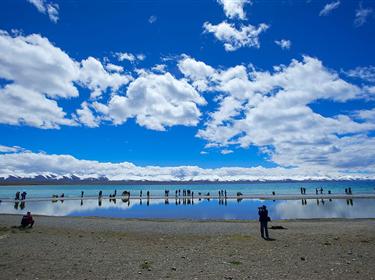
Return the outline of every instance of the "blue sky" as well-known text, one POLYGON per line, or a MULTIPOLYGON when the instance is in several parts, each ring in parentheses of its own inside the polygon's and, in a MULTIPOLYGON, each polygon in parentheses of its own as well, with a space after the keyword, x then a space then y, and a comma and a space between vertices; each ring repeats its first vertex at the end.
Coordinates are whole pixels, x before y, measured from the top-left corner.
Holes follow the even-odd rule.
MULTIPOLYGON (((31 173, 28 168, 10 165, 9 157, 20 157, 27 153, 41 156, 68 155, 77 160, 118 163, 127 162, 139 166, 177 167, 182 166, 198 166, 204 170, 223 167, 276 169, 295 170, 291 177, 313 169, 316 176, 358 174, 372 177, 375 121, 375 5, 373 1, 251 1, 244 0, 170 1, 85 1, 5 0, 0 3, 1 56, 0 61, 0 152, 0 170, 3 175, 31 173)), ((41 168, 46 172, 58 173, 53 165, 41 168)), ((64 169, 60 174, 75 173, 75 170, 64 169)))

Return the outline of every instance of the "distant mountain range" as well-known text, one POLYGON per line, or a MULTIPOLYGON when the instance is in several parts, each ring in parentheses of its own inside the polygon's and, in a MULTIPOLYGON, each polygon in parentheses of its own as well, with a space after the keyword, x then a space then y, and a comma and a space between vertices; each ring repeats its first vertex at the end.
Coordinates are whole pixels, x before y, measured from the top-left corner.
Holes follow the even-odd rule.
POLYGON ((373 179, 358 179, 354 178, 332 179, 324 178, 326 179, 313 179, 295 180, 291 179, 279 180, 254 180, 250 181, 246 180, 230 181, 226 181, 216 180, 212 181, 204 180, 189 180, 161 181, 137 180, 138 181, 130 180, 110 180, 106 177, 92 178, 81 178, 74 175, 60 177, 62 176, 49 175, 47 176, 40 175, 33 177, 18 177, 14 176, 4 177, 0 177, 0 185, 84 185, 95 185, 99 184, 104 185, 130 185, 153 184, 194 184, 235 183, 256 183, 279 182, 302 182, 346 181, 368 181, 375 182, 373 179))

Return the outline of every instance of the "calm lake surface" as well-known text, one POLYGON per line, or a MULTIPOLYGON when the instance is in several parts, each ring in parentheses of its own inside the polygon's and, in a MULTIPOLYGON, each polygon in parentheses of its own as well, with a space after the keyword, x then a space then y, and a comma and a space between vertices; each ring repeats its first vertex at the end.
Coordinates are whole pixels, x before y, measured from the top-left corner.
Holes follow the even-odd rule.
POLYGON ((308 194, 315 194, 315 188, 323 188, 325 194, 329 189, 334 194, 345 193, 345 188, 351 187, 353 194, 374 193, 375 182, 324 182, 316 183, 307 182, 303 183, 280 183, 234 184, 182 185, 143 185, 129 186, 125 185, 99 186, 88 185, 76 186, 0 186, 0 199, 13 198, 16 191, 26 191, 28 198, 44 197, 49 198, 54 194, 60 195, 64 193, 66 197, 80 196, 82 190, 86 196, 97 196, 100 189, 104 195, 110 195, 116 188, 118 195, 124 190, 130 191, 132 195, 138 196, 141 189, 144 195, 148 191, 153 195, 163 195, 166 189, 170 190, 170 197, 167 201, 163 199, 133 199, 124 202, 120 199, 112 200, 104 199, 100 201, 96 199, 84 200, 49 201, 18 203, 0 202, 0 213, 15 214, 22 214, 29 210, 34 214, 57 216, 89 216, 135 218, 199 219, 237 219, 242 220, 257 219, 257 206, 267 205, 272 220, 285 219, 331 218, 375 218, 375 199, 359 199, 349 200, 341 199, 333 200, 309 199, 305 201, 297 200, 258 200, 244 199, 240 201, 233 200, 203 199, 174 199, 174 191, 180 189, 190 189, 196 194, 209 192, 213 195, 217 195, 218 190, 223 189, 227 190, 228 195, 234 195, 239 191, 244 194, 270 194, 273 190, 278 194, 300 194, 300 187, 305 187, 308 194))

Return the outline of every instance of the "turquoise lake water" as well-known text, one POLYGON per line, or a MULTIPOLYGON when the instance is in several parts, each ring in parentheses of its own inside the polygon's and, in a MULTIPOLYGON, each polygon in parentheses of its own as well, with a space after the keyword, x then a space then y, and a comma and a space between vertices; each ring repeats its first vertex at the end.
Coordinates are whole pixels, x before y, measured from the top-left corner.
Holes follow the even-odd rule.
POLYGON ((132 195, 138 195, 141 189, 143 192, 150 191, 151 195, 162 195, 167 188, 172 195, 176 190, 190 189, 196 193, 200 192, 205 193, 217 194, 217 190, 226 189, 229 195, 234 195, 238 192, 242 192, 244 195, 249 194, 270 194, 274 191, 278 194, 300 194, 300 187, 306 187, 306 194, 315 194, 315 188, 323 188, 326 194, 329 189, 334 194, 345 193, 345 188, 352 188, 353 193, 375 193, 375 181, 368 181, 350 182, 346 181, 344 182, 299 182, 277 183, 263 183, 241 184, 204 184, 198 185, 194 184, 190 185, 48 185, 26 186, 0 186, 0 198, 14 198, 15 191, 27 191, 27 197, 51 197, 53 193, 60 195, 63 193, 67 196, 80 196, 82 190, 88 196, 97 196, 99 191, 102 190, 104 195, 108 195, 114 192, 115 188, 119 194, 124 190, 130 191, 132 195))
POLYGON ((118 194, 125 190, 130 191, 132 195, 139 195, 139 191, 143 190, 144 197, 147 190, 153 195, 164 195, 164 190, 169 189, 171 194, 169 200, 161 199, 133 199, 128 201, 103 199, 77 200, 33 202, 17 203, 4 202, 0 203, 0 213, 15 214, 24 214, 27 210, 35 214, 58 216, 89 216, 133 218, 202 219, 237 219, 242 220, 257 219, 257 208, 262 205, 267 205, 272 220, 287 219, 332 218, 375 218, 375 199, 356 199, 352 200, 340 199, 335 200, 309 199, 305 201, 299 200, 258 200, 244 199, 240 201, 233 200, 203 199, 174 199, 175 190, 189 189, 195 192, 217 194, 218 190, 226 189, 228 195, 234 195, 239 191, 245 194, 271 194, 273 190, 278 194, 300 194, 300 187, 305 187, 308 194, 315 194, 315 189, 322 187, 325 194, 329 189, 334 194, 345 193, 345 188, 351 187, 353 194, 374 193, 374 182, 322 182, 318 183, 306 182, 304 183, 280 183, 234 184, 182 185, 142 185, 130 186, 126 185, 108 186, 95 186, 91 185, 73 186, 0 186, 0 199, 13 198, 16 191, 27 191, 27 198, 44 197, 49 198, 54 194, 65 194, 65 197, 74 196, 80 196, 82 190, 86 196, 97 196, 100 189, 104 195, 109 195, 116 189, 118 194))

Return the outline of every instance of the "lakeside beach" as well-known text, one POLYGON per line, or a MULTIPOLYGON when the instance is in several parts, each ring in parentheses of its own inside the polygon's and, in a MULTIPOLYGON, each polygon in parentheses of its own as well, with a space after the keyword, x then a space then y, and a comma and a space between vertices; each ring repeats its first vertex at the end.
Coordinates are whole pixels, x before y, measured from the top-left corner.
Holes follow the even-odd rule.
POLYGON ((281 226, 286 229, 270 230, 270 235, 275 241, 266 241, 260 238, 258 221, 204 221, 178 220, 146 220, 81 217, 59 217, 35 216, 36 223, 33 229, 20 230, 13 227, 19 224, 21 216, 1 214, 0 219, 0 247, 1 279, 177 279, 257 279, 261 278, 274 279, 374 279, 372 266, 375 255, 375 219, 343 220, 339 219, 303 220, 287 220, 271 222, 269 226, 281 226))

